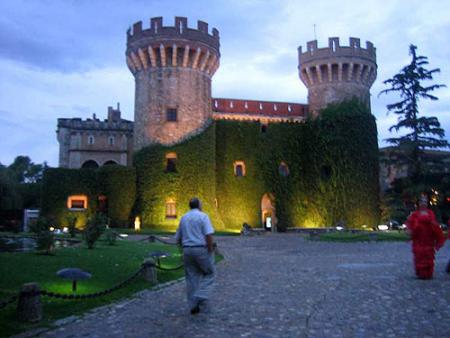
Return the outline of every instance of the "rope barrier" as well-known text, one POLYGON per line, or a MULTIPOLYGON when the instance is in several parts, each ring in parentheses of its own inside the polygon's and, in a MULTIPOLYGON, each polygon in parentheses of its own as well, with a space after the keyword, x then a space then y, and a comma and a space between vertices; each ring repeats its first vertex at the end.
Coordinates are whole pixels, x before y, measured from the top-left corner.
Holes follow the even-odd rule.
MULTIPOLYGON (((91 299, 100 297, 106 295, 115 291, 123 287, 129 283, 139 275, 140 275, 145 267, 144 264, 137 272, 132 275, 127 279, 108 289, 94 293, 77 295, 73 294, 61 294, 45 290, 41 290, 36 292, 22 292, 23 295, 30 297, 39 295, 46 296, 50 298, 54 298, 70 300, 91 299)), ((17 299, 17 295, 16 297, 15 301, 17 299)))
MULTIPOLYGON (((45 290, 35 291, 28 292, 22 291, 20 293, 0 302, 0 310, 11 304, 17 301, 20 296, 31 297, 40 295, 52 298, 71 300, 91 299, 103 296, 113 292, 123 287, 128 284, 143 272, 145 268, 153 266, 158 269, 162 271, 175 271, 180 269, 184 267, 184 264, 182 264, 173 268, 167 268, 155 263, 151 262, 147 262, 142 264, 141 268, 135 273, 125 280, 119 283, 108 289, 101 291, 89 294, 62 294, 50 291, 45 290)), ((164 241, 160 239, 155 236, 151 235, 145 240, 149 239, 157 240, 165 244, 169 244, 176 245, 176 243, 169 243, 164 241)))
POLYGON ((18 295, 15 295, 6 300, 4 300, 0 302, 0 309, 2 309, 9 305, 10 304, 14 303, 18 298, 18 295))

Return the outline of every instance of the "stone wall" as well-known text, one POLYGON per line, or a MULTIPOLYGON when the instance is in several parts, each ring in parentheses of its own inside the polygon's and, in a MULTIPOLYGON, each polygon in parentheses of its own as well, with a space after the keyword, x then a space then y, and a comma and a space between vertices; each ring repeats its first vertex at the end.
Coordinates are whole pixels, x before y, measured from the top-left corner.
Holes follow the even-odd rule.
POLYGON ((177 143, 189 136, 201 132, 208 123, 212 115, 211 100, 211 79, 204 73, 198 70, 188 68, 169 67, 152 69, 136 73, 135 113, 134 136, 134 149, 138 150, 149 144, 158 143, 166 145, 177 143), (177 121, 167 121, 167 112, 169 108, 177 110, 177 121))
POLYGON ((99 167, 108 162, 112 161, 118 164, 127 166, 131 165, 132 157, 133 131, 133 122, 125 120, 120 118, 120 111, 109 107, 108 114, 108 119, 102 121, 94 115, 92 119, 83 120, 79 118, 66 119, 64 118, 58 119, 57 136, 60 145, 59 158, 59 167, 68 168, 81 168, 86 161, 95 161, 99 167))
POLYGON ((371 42, 366 42, 366 48, 360 47, 360 40, 356 38, 349 38, 349 46, 341 46, 338 38, 329 38, 328 46, 323 48, 319 48, 316 40, 307 43, 307 50, 303 52, 301 45, 298 50, 299 66, 299 77, 308 89, 308 96, 309 110, 313 116, 317 116, 318 112, 329 104, 349 100, 355 97, 366 103, 370 106, 370 89, 377 76, 376 51, 371 42))
POLYGON ((142 22, 135 23, 132 30, 127 31, 127 44, 126 59, 128 67, 135 77, 135 113, 134 136, 134 150, 137 151, 148 145, 155 144, 171 145, 178 143, 190 136, 200 133, 209 123, 212 117, 211 96, 211 78, 219 66, 220 55, 219 48, 219 32, 215 28, 210 35, 208 29, 208 24, 202 21, 198 21, 196 30, 188 27, 186 18, 176 17, 174 26, 164 26, 161 16, 150 20, 150 28, 142 30, 142 22), (176 111, 176 119, 168 118, 168 109, 176 111))

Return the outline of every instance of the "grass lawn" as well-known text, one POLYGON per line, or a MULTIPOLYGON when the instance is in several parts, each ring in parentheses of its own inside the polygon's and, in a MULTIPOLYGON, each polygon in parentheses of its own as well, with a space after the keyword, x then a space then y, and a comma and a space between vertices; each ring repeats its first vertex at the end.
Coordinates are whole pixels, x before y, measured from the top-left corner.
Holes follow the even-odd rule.
MULTIPOLYGON (((86 281, 78 281, 76 294, 89 294, 107 289, 126 279, 140 268, 141 264, 151 251, 159 250, 172 253, 171 257, 161 259, 161 265, 168 268, 179 266, 181 262, 181 254, 178 247, 157 243, 122 241, 117 241, 115 245, 111 246, 102 241, 97 241, 95 249, 89 251, 84 243, 76 247, 58 249, 53 256, 40 255, 35 253, 0 253, 0 301, 5 300, 19 291, 22 284, 29 282, 37 282, 41 288, 48 291, 66 294, 72 294, 71 282, 55 275, 58 270, 69 267, 76 267, 92 273, 92 278, 86 281)), ((16 318, 16 302, 0 310, 0 336, 5 337, 29 329, 45 326, 50 326, 54 320, 82 313, 89 309, 103 305, 122 298, 131 296, 135 292, 152 287, 140 276, 125 287, 105 296, 93 299, 73 300, 64 300, 46 297, 41 298, 43 304, 44 318, 39 324, 28 324, 20 323, 16 318)), ((184 269, 174 271, 158 271, 158 279, 161 283, 184 276, 184 269)))
POLYGON ((371 240, 370 236, 376 235, 376 241, 405 241, 409 240, 409 235, 405 232, 392 231, 378 232, 359 232, 355 233, 344 231, 338 231, 334 232, 319 234, 317 240, 321 241, 342 242, 354 242, 369 241, 371 240))

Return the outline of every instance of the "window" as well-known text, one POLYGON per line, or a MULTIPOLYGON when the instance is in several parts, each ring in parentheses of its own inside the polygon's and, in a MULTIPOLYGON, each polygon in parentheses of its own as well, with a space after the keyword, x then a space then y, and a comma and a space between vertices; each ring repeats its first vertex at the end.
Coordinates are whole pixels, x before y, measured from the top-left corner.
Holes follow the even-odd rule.
POLYGON ((87 196, 83 195, 72 195, 68 197, 67 202, 67 208, 73 210, 83 210, 87 209, 87 196))
POLYGON ((115 144, 115 138, 112 136, 111 135, 108 139, 108 143, 111 147, 112 146, 115 144))
POLYGON ((166 200, 166 218, 177 218, 176 209, 176 203, 174 199, 171 198, 166 200))
POLYGON ((289 176, 289 168, 285 162, 281 162, 278 169, 279 171, 280 176, 285 177, 289 176))
POLYGON ((243 161, 235 161, 234 164, 234 175, 237 177, 241 177, 246 176, 246 171, 245 162, 243 161))
POLYGON ((168 122, 176 122, 177 120, 177 109, 175 108, 168 108, 166 114, 166 118, 168 122))
POLYGON ((97 212, 98 212, 102 213, 106 215, 108 211, 108 201, 106 196, 104 195, 99 195, 97 199, 97 212))
POLYGON ((321 178, 326 181, 327 181, 331 178, 332 174, 332 170, 331 166, 325 165, 321 167, 321 178))
POLYGON ((177 172, 176 168, 177 154, 173 152, 171 152, 166 154, 166 167, 165 171, 166 173, 170 173, 177 172))
POLYGON ((95 139, 94 136, 90 135, 88 137, 88 143, 89 145, 93 145, 95 143, 95 139))

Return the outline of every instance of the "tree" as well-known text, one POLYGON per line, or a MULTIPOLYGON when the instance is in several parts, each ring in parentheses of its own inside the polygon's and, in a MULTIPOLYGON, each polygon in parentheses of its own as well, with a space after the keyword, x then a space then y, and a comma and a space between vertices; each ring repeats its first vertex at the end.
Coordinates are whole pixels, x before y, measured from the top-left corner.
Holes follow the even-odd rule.
POLYGON ((8 166, 8 170, 10 171, 17 183, 36 183, 42 179, 43 172, 47 167, 46 161, 43 165, 33 163, 28 156, 17 156, 12 164, 8 166))
POLYGON ((17 156, 9 166, 6 166, 0 163, 0 210, 16 210, 26 208, 34 208, 39 207, 40 203, 41 187, 41 182, 44 170, 48 167, 46 161, 42 164, 34 164, 28 156, 17 156))
POLYGON ((433 91, 446 85, 440 84, 434 84, 427 86, 422 85, 423 80, 433 80, 433 74, 441 72, 439 68, 428 70, 424 67, 428 64, 428 58, 424 56, 418 56, 416 53, 417 46, 410 45, 409 49, 412 59, 410 64, 402 68, 400 72, 382 83, 390 87, 382 91, 379 95, 394 92, 399 92, 401 101, 387 105, 388 113, 392 112, 398 115, 398 123, 390 127, 388 131, 406 129, 411 131, 403 136, 395 138, 388 138, 386 141, 398 147, 399 152, 403 155, 400 160, 408 165, 409 171, 408 176, 416 178, 424 174, 423 150, 427 149, 449 147, 449 143, 444 139, 445 133, 436 117, 429 117, 419 116, 419 101, 422 99, 439 100, 436 96, 429 94, 433 91))

